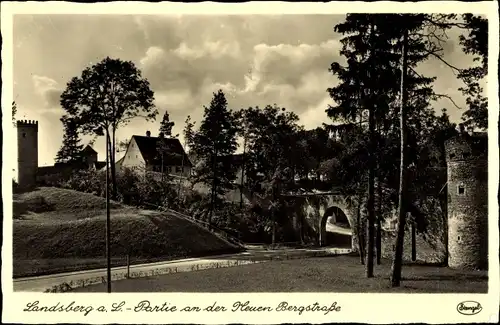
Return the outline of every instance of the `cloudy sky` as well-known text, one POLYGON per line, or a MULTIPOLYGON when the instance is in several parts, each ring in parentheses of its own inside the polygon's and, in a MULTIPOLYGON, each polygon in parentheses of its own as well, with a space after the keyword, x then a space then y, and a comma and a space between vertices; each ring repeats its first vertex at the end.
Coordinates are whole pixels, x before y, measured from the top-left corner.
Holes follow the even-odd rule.
MULTIPOLYGON (((257 105, 276 104, 296 112, 305 128, 313 128, 329 121, 324 110, 333 103, 325 90, 337 81, 328 71, 330 63, 339 60, 340 36, 333 31, 334 25, 344 19, 343 15, 204 16, 98 15, 15 15, 14 20, 14 69, 14 98, 18 104, 18 119, 39 120, 39 165, 51 165, 62 141, 62 126, 59 119, 64 113, 59 104, 59 97, 69 79, 79 75, 84 68, 98 62, 107 56, 134 61, 151 84, 160 114, 156 122, 147 123, 138 119, 118 132, 118 140, 128 139, 133 134, 143 135, 148 129, 156 136, 162 114, 167 110, 175 124, 174 133, 181 133, 188 114, 197 122, 203 115, 203 105, 208 105, 215 90, 222 89, 226 92, 229 107, 235 109, 257 105)), ((458 105, 464 106, 464 100, 458 90, 461 85, 449 68, 432 59, 419 69, 424 73, 439 77, 435 84, 436 91, 453 97, 458 105)), ((445 48, 447 60, 458 67, 470 65, 470 57, 465 56, 458 45, 458 32, 451 32, 445 48)), ((443 100, 435 105, 437 111, 446 106, 454 121, 459 121, 462 111, 457 110, 449 101, 443 100)), ((101 138, 95 145, 101 159, 105 159, 104 142, 101 138)))

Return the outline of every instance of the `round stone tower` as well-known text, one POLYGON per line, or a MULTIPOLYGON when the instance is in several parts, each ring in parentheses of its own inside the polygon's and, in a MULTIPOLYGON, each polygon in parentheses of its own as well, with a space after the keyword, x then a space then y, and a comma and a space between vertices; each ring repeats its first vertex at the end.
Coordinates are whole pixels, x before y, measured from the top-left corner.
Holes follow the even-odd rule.
POLYGON ((36 177, 38 166, 38 121, 31 121, 23 120, 17 122, 18 150, 18 183, 20 188, 27 188, 34 187, 36 182, 36 177))
POLYGON ((469 134, 461 130, 460 134, 448 140, 445 144, 447 167, 448 207, 448 265, 453 268, 463 268, 486 269, 488 261, 488 182, 487 133, 481 133, 469 134))

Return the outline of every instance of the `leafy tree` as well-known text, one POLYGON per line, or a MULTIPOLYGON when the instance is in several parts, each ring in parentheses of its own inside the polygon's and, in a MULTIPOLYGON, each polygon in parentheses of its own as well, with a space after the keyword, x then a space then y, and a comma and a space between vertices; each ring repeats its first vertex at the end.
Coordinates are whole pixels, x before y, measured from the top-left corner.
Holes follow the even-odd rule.
POLYGON ((251 192, 260 194, 267 203, 267 215, 271 217, 269 221, 273 244, 276 238, 276 227, 280 220, 285 215, 286 205, 281 195, 292 187, 296 169, 302 156, 297 156, 298 133, 301 129, 298 125, 298 116, 292 112, 288 112, 283 108, 268 105, 263 109, 258 107, 246 109, 243 115, 246 120, 245 124, 246 144, 246 166, 247 186, 251 192))
POLYGON ((229 164, 227 164, 227 158, 234 153, 237 147, 236 135, 237 131, 236 122, 236 118, 228 108, 226 99, 222 89, 214 94, 209 107, 205 107, 204 112, 204 117, 198 130, 192 134, 191 150, 195 152, 196 156, 203 160, 196 167, 196 182, 200 182, 210 187, 211 191, 211 204, 208 223, 210 224, 216 205, 219 196, 223 195, 228 190, 232 188, 232 183, 235 178, 235 169, 229 164))
POLYGON ((474 62, 479 62, 479 65, 461 70, 458 76, 465 83, 465 87, 459 88, 466 97, 466 101, 468 108, 464 113, 462 117, 466 125, 476 127, 480 129, 487 129, 488 125, 488 101, 484 94, 481 82, 487 76, 488 70, 488 20, 482 17, 469 14, 464 14, 462 17, 466 24, 466 31, 465 35, 461 35, 459 40, 463 50, 467 54, 474 55, 474 62))
POLYGON ((67 117, 76 121, 83 134, 106 135, 106 141, 109 145, 109 154, 113 186, 113 195, 116 199, 115 142, 115 133, 120 126, 125 125, 132 119, 136 117, 142 117, 149 121, 155 119, 158 112, 153 103, 154 97, 148 81, 142 77, 141 73, 131 61, 123 61, 119 59, 112 59, 107 57, 100 62, 90 67, 85 68, 80 77, 75 77, 70 80, 61 96, 61 105, 66 112, 67 117))
POLYGON ((75 120, 66 117, 62 117, 61 120, 64 129, 63 142, 61 147, 58 152, 56 156, 56 162, 61 163, 75 162, 80 160, 83 146, 80 142, 77 124, 75 120))

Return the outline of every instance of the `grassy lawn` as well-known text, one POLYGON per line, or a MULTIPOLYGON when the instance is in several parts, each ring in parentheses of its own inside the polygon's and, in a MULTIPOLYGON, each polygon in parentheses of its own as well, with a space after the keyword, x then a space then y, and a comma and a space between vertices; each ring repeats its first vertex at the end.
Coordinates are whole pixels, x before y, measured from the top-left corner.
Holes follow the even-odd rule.
MULTIPOLYGON (((40 188, 35 191, 14 196, 14 206, 13 237, 14 277, 28 276, 105 267, 105 200, 90 194, 55 188, 40 188)), ((113 203, 111 214, 111 250, 114 257, 113 265, 125 265, 128 253, 133 264, 188 257, 236 252, 240 249, 190 221, 171 214, 142 210, 113 203)))
MULTIPOLYGON (((117 292, 269 292, 390 292, 413 293, 486 293, 488 286, 487 271, 463 271, 440 267, 424 265, 405 265, 403 269, 403 279, 401 288, 393 289, 389 287, 390 260, 383 260, 381 265, 375 265, 375 277, 370 279, 364 277, 364 266, 360 265, 358 257, 348 256, 329 257, 269 262, 221 269, 214 269, 158 276, 117 281, 112 283, 112 291, 117 292)), ((75 289, 74 292, 106 292, 106 283, 82 288, 75 289)))

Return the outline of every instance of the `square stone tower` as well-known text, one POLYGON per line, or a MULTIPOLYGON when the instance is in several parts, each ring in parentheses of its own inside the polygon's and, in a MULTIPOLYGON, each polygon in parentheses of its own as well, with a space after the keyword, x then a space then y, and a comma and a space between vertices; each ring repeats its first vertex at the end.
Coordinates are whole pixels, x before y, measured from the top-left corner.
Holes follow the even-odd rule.
POLYGON ((36 177, 38 166, 38 121, 21 120, 17 122, 18 152, 18 183, 20 188, 31 188, 35 186, 36 182, 36 177))

